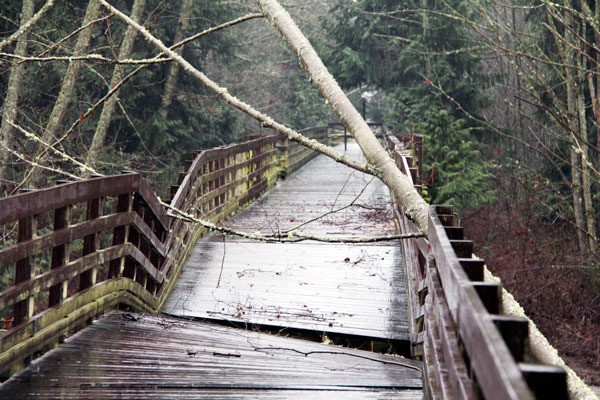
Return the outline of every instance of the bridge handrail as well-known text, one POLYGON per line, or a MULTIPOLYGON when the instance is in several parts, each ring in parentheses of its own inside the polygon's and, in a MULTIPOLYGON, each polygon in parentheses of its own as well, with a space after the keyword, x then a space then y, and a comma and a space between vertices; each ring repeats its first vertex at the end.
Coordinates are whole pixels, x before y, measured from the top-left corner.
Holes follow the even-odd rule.
MULTIPOLYGON (((0 329, 0 374, 6 377, 22 368, 33 354, 57 343, 70 332, 80 329, 95 316, 123 304, 139 311, 157 312, 168 295, 194 243, 206 230, 197 225, 175 218, 173 213, 165 208, 148 183, 137 173, 125 173, 117 176, 96 177, 78 182, 62 182, 53 187, 30 191, 0 199, 0 272, 14 269, 14 281, 0 292, 0 329)), ((196 217, 216 222, 232 214, 252 201, 274 185, 281 169, 293 165, 294 170, 314 156, 313 152, 291 146, 278 135, 267 135, 241 143, 198 152, 189 162, 189 169, 180 175, 178 185, 173 187, 170 205, 196 217)), ((327 127, 317 127, 304 132, 318 140, 326 140, 327 127)))
MULTIPOLYGON (((419 238, 402 242, 406 260, 411 320, 410 332, 413 354, 423 358, 425 367, 425 388, 429 398, 452 399, 525 399, 546 398, 567 399, 566 375, 563 368, 533 364, 528 351, 528 319, 502 315, 502 289, 499 284, 484 282, 484 260, 472 257, 473 242, 464 239, 458 217, 451 206, 431 206, 429 214, 428 239, 419 238)), ((422 144, 422 139, 412 137, 387 137, 389 151, 400 169, 419 184, 422 174, 420 159, 415 160, 413 155, 421 152, 413 147, 422 144)), ((416 231, 416 227, 405 215, 400 206, 395 206, 397 219, 404 232, 416 231)))
MULTIPOLYGON (((173 195, 170 206, 194 217, 217 222, 232 214, 252 201, 272 187, 276 182, 279 169, 279 159, 276 144, 281 138, 277 135, 269 135, 237 144, 206 150, 196 154, 194 158, 188 162, 189 167, 186 173, 180 175, 179 184, 170 188, 173 195)), ((207 230, 199 225, 186 222, 176 218, 172 222, 169 236, 166 243, 170 257, 165 268, 170 271, 174 281, 184 264, 194 244, 207 230)), ((160 293, 159 309, 173 286, 167 286, 160 293)), ((169 211, 170 216, 174 216, 173 212, 169 211)))
MULTIPOLYGON (((290 175, 313 158, 319 154, 304 146, 283 137, 278 147, 280 151, 280 177, 283 178, 290 175)), ((297 131, 305 136, 318 141, 324 144, 329 144, 330 140, 329 135, 330 131, 328 126, 317 126, 304 129, 297 131)))
POLYGON ((118 303, 147 303, 146 309, 151 308, 154 291, 166 281, 161 266, 166 255, 163 243, 169 224, 166 214, 149 188, 139 174, 128 173, 119 176, 97 177, 84 181, 62 183, 54 187, 23 193, 0 200, 2 239, 0 246, 0 272, 14 267, 14 283, 0 293, 0 310, 6 330, 1 334, 0 365, 17 370, 31 354, 57 341, 71 329, 83 324, 97 313, 118 303), (7 243, 3 235, 10 230, 16 230, 15 243, 7 243))

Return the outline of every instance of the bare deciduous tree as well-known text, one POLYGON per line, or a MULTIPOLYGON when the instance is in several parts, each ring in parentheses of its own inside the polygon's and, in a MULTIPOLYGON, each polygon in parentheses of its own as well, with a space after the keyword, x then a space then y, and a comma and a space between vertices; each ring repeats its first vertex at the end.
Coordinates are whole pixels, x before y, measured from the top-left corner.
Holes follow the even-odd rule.
MULTIPOLYGON (((14 128, 8 121, 15 121, 18 115, 18 104, 26 67, 24 64, 17 64, 11 70, 2 112, 2 119, 0 127, 0 142, 3 148, 0 151, 0 177, 6 180, 6 165, 9 161, 9 152, 13 145, 13 136, 14 128)), ((29 22, 34 16, 35 0, 23 0, 21 16, 21 25, 25 27, 30 26, 29 22)), ((28 34, 26 29, 22 29, 19 36, 14 38, 17 42, 15 50, 15 54, 26 57, 28 48, 28 34)))
MULTIPOLYGON (((112 118, 113 112, 118 99, 116 94, 107 99, 103 106, 90 147, 87 154, 85 164, 93 166, 97 161, 102 150, 112 118)), ((129 58, 132 52, 137 32, 134 28, 128 27, 125 33, 123 41, 120 47, 118 59, 124 59, 129 58)), ((132 21, 140 21, 147 0, 135 0, 132 7, 131 14, 132 21)), ((121 65, 116 65, 113 72, 109 89, 110 90, 121 82, 125 73, 125 66, 121 65)))
MULTIPOLYGON (((69 62, 67 69, 63 77, 61 87, 46 125, 41 138, 43 143, 52 143, 56 140, 57 132, 62 126, 64 118, 71 103, 80 71, 84 61, 73 60, 69 62)), ((82 29, 78 35, 74 50, 74 56, 82 56, 88 51, 93 31, 92 26, 90 26, 97 17, 100 10, 100 5, 97 0, 91 0, 88 4, 82 24, 82 29)), ((25 185, 26 187, 28 182, 32 185, 36 185, 40 179, 39 169, 34 166, 30 172, 25 185)), ((38 163, 43 164, 47 157, 45 157, 47 149, 40 146, 38 152, 41 157, 38 163)))

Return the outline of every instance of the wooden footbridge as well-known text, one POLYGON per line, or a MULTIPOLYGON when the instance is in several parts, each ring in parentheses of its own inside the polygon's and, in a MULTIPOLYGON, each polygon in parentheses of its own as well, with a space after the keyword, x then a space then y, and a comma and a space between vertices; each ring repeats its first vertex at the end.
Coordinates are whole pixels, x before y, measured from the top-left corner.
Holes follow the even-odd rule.
MULTIPOLYGON (((528 319, 503 314, 501 286, 484 280, 484 261, 472 257, 472 242, 464 240, 459 220, 451 207, 431 206, 428 238, 357 243, 361 237, 384 237, 415 229, 381 183, 275 136, 265 136, 239 144, 200 152, 191 159, 166 208, 139 174, 133 173, 69 182, 0 199, 0 269, 12 279, 0 292, 0 314, 3 324, 0 347, 1 399, 241 398, 458 399, 573 399, 563 368, 540 364, 529 350, 528 319), (209 232, 188 217, 220 222, 230 229, 262 236, 262 241, 209 232), (325 241, 330 237, 344 238, 347 243, 325 241), (305 237, 287 236, 291 229, 305 237)), ((390 153, 401 169, 419 185, 421 142, 418 137, 403 138, 385 137, 390 153)), ((305 131, 317 140, 328 141, 327 127, 305 131)), ((345 151, 358 158, 358 147, 350 141, 345 151)))

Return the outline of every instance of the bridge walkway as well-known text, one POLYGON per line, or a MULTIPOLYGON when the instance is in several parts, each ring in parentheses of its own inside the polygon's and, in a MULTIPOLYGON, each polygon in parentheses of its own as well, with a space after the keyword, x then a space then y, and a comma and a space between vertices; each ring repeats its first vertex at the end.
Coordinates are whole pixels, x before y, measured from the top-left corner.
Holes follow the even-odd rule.
MULTIPOLYGON (((401 250, 397 243, 353 244, 303 242, 297 243, 260 243, 213 234, 199 241, 190 257, 162 314, 156 316, 115 311, 99 319, 32 363, 29 367, 0 386, 0 398, 39 398, 54 399, 99 398, 107 399, 138 398, 182 399, 187 398, 258 398, 269 399, 312 398, 371 399, 394 398, 410 400, 423 398, 421 363, 398 356, 339 347, 331 343, 369 343, 384 350, 398 350, 408 338, 408 319, 401 250), (287 333, 327 343, 290 338, 287 333), (281 333, 275 337, 264 330, 281 333)), ((285 230, 320 217, 301 228, 306 234, 352 236, 394 234, 389 196, 384 186, 322 157, 318 157, 227 223, 230 227, 266 233, 285 230)), ((350 144, 349 153, 356 155, 359 149, 350 144)))
MULTIPOLYGON (((344 336, 345 340, 360 338, 389 341, 394 347, 408 340, 408 307, 402 253, 397 241, 362 244, 325 243, 310 241, 295 243, 263 243, 229 236, 211 235, 198 242, 163 309, 165 313, 181 317, 193 317, 269 327, 284 331, 293 330, 317 332, 323 335, 344 336)), ((323 238, 381 236, 396 234, 388 189, 379 181, 341 165, 324 156, 319 156, 229 221, 226 225, 237 230, 267 234, 282 232, 298 227, 304 234, 323 238)), ((358 159, 361 149, 352 141, 346 153, 358 159)))

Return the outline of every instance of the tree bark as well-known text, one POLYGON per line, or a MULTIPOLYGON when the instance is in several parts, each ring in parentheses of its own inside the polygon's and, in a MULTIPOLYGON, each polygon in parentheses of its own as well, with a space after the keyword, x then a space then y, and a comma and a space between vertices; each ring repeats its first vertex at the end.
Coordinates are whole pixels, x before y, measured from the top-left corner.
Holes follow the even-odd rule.
POLYGON ((287 12, 282 8, 276 0, 257 0, 258 4, 269 20, 275 27, 299 58, 302 65, 309 75, 313 83, 327 100, 340 120, 344 124, 360 146, 368 162, 379 168, 381 172, 378 176, 390 189, 407 214, 417 225, 421 231, 427 232, 428 208, 427 204, 412 185, 407 176, 403 175, 394 162, 372 132, 360 114, 353 106, 333 77, 328 71, 313 48, 287 12))
MULTIPOLYGON (((113 113, 118 99, 118 95, 113 95, 107 99, 103 107, 85 162, 86 165, 94 166, 98 159, 102 149, 112 118, 113 113)), ((120 60, 129 58, 132 52, 137 32, 135 28, 128 26, 122 43, 120 47, 118 58, 120 60)), ((140 20, 147 0, 135 0, 132 7, 131 14, 131 19, 137 22, 140 20)), ((125 72, 126 66, 122 65, 116 65, 113 72, 109 89, 117 85, 123 78, 125 72)))
MULTIPOLYGON (((10 157, 10 151, 13 147, 14 135, 14 127, 5 120, 16 121, 18 114, 18 102, 25 72, 25 64, 19 63, 12 67, 7 87, 7 91, 2 112, 2 121, 0 127, 0 139, 3 146, 0 149, 0 179, 5 180, 7 167, 10 157)), ((35 0, 24 0, 22 5, 21 22, 21 26, 31 26, 30 21, 33 17, 35 4, 35 0)), ((15 54, 22 56, 26 56, 28 47, 28 34, 27 30, 22 30, 20 36, 16 38, 17 42, 15 50, 15 54)))
MULTIPOLYGON (((42 135, 42 143, 53 143, 56 138, 57 131, 62 125, 65 116, 74 93, 76 85, 83 61, 70 61, 62 81, 62 85, 47 123, 42 135)), ((93 30, 91 26, 82 30, 78 35, 74 50, 74 55, 78 56, 86 53, 89 47, 93 30)), ((90 0, 87 7, 82 26, 86 26, 98 16, 100 4, 97 0, 90 0)), ((34 186, 38 184, 41 178, 39 169, 34 166, 29 176, 28 180, 34 186)), ((47 149, 38 149, 38 153, 41 157, 38 163, 43 164, 46 159, 47 149)))
MULTIPOLYGON (((580 122, 577 107, 576 78, 576 72, 573 67, 577 64, 577 55, 576 50, 572 49, 569 45, 575 43, 574 36, 575 22, 572 15, 567 11, 565 11, 561 22, 568 28, 565 29, 564 38, 556 38, 560 55, 565 65, 562 69, 566 94, 567 134, 569 145, 571 177, 571 188, 573 211, 578 240, 579 249, 582 255, 587 249, 585 234, 586 229, 583 210, 583 200, 581 166, 581 155, 578 149, 578 142, 576 136, 577 128, 580 122)), ((549 10, 548 20, 551 25, 556 16, 549 10)), ((570 9, 570 0, 563 0, 563 5, 566 10, 570 9)))
POLYGON ((580 153, 581 165, 581 177, 583 204, 583 213, 587 237, 587 249, 591 254, 595 254, 597 250, 596 228, 594 207, 592 197, 592 183, 590 178, 591 170, 589 164, 591 162, 590 157, 589 145, 588 122, 585 100, 585 87, 584 83, 586 78, 585 67, 586 61, 582 58, 584 56, 577 54, 577 76, 581 89, 578 93, 577 100, 577 107, 579 122, 579 134, 581 138, 578 149, 580 153))

